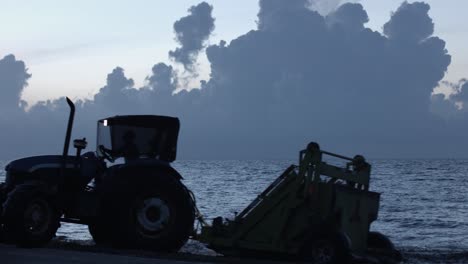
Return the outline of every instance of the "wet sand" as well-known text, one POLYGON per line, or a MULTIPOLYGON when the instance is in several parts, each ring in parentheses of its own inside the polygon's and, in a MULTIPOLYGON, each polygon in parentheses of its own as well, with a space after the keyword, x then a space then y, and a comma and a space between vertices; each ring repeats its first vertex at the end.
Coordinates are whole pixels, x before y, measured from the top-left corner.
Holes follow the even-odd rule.
POLYGON ((137 264, 156 263, 160 263, 164 264, 171 263, 175 264, 192 263, 192 262, 179 261, 175 260, 158 259, 143 257, 119 255, 71 250, 66 250, 46 248, 26 249, 13 246, 4 245, 0 245, 0 262, 3 264, 29 263, 34 264, 60 264, 64 263, 77 264, 99 263, 103 264, 108 263, 116 264, 131 263, 137 264))
POLYGON ((169 264, 202 263, 256 263, 260 264, 265 263, 289 263, 282 261, 264 260, 229 258, 211 255, 199 255, 181 252, 172 254, 164 254, 155 252, 138 250, 124 250, 100 247, 90 244, 86 244, 73 242, 53 241, 45 247, 41 248, 20 248, 13 245, 0 244, 0 264, 14 264, 18 263, 45 264, 60 264, 64 263, 77 264, 87 264, 94 263, 105 264, 109 263, 114 264, 121 264, 125 263, 132 264, 152 264, 156 263, 169 264))
MULTIPOLYGON (((163 254, 155 252, 136 250, 123 250, 99 247, 89 243, 69 242, 55 240, 43 248, 19 248, 13 245, 0 244, 0 264, 7 264, 23 263, 44 264, 59 264, 64 263, 79 264, 98 263, 103 264, 110 263, 114 264, 129 263, 141 264, 152 263, 173 264, 196 263, 289 263, 282 261, 229 258, 217 255, 209 254, 202 255, 190 253, 182 252, 175 254, 163 254)), ((417 249, 402 249, 404 260, 402 264, 428 264, 439 263, 456 264, 468 263, 468 251, 423 250, 417 249)))

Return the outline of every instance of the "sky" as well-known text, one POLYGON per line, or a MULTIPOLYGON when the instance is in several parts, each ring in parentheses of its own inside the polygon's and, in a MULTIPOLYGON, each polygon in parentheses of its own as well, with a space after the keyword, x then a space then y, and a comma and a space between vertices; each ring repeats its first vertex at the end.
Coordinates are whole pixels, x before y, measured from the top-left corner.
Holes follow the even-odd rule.
POLYGON ((152 114, 176 116, 182 121, 178 154, 183 159, 280 159, 296 157, 296 152, 310 141, 317 141, 327 149, 350 155, 359 153, 372 158, 467 158, 468 140, 468 60, 465 16, 462 12, 468 5, 467 1, 327 1, 323 0, 185 1, 79 1, 32 1, 28 2, 2 1, 0 28, 0 127, 5 137, 0 137, 0 159, 10 159, 19 156, 60 152, 68 110, 63 97, 70 96, 78 107, 73 137, 87 137, 90 142, 95 142, 96 120, 107 116, 131 114, 152 114))
MULTIPOLYGON (((90 96, 99 90, 105 83, 105 77, 109 70, 117 66, 125 67, 126 71, 137 83, 142 84, 150 72, 152 65, 157 61, 169 62, 168 51, 175 46, 174 34, 172 26, 176 20, 186 14, 189 7, 200 2, 183 0, 173 1, 118 1, 94 1, 90 0, 78 1, 3 1, 0 23, 9 27, 0 27, 0 34, 4 36, 0 51, 2 55, 12 53, 26 62, 30 71, 35 76, 30 81, 29 88, 25 90, 24 98, 32 102, 65 95, 76 97, 90 96)), ((230 40, 255 27, 255 22, 258 5, 255 1, 243 0, 239 1, 207 1, 216 6, 215 13, 217 29, 210 42, 216 43, 223 39, 230 40)), ((209 72, 205 62, 203 75, 207 76, 209 72)))
MULTIPOLYGON (((176 45, 172 24, 186 13, 189 7, 200 2, 195 0, 164 1, 158 0, 112 1, 108 0, 98 1, 87 0, 79 1, 58 1, 54 0, 28 1, 1 0, 0 33, 2 40, 0 47, 0 57, 11 53, 26 63, 33 76, 29 81, 29 87, 24 90, 22 98, 30 103, 66 95, 75 98, 89 98, 105 84, 105 75, 116 66, 123 67, 139 86, 143 85, 153 64, 158 61, 169 62, 168 51, 176 45)), ((468 2, 463 0, 428 0, 431 7, 429 13, 435 23, 435 34, 446 40, 447 48, 453 57, 445 79, 454 82, 464 77, 468 71, 468 34, 468 19, 464 13, 468 6, 468 2)), ((258 2, 253 0, 224 1, 220 0, 206 1, 214 6, 213 15, 216 20, 216 27, 209 41, 214 44, 222 40, 229 41, 248 31, 256 28, 258 2)), ((366 9, 369 16, 368 27, 382 32, 382 26, 401 3, 401 0, 363 0, 358 2, 366 9)), ((199 57, 200 77, 191 80, 192 84, 208 77, 210 70, 205 55, 199 57)), ((318 6, 321 12, 328 12, 338 5, 339 1, 319 1, 318 6)))

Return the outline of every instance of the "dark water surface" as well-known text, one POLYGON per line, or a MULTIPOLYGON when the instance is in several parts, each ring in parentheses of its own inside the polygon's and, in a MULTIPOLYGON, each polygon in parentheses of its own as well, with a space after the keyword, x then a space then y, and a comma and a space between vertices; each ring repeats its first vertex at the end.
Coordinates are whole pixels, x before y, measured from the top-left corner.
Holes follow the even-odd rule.
MULTIPOLYGON (((378 220, 372 225, 372 229, 388 235, 394 242, 398 248, 409 250, 419 250, 439 252, 459 252, 468 251, 468 160, 373 160, 372 167, 371 190, 382 193, 378 220)), ((199 208, 208 219, 218 216, 233 218, 235 212, 239 212, 294 161, 287 161, 264 160, 260 161, 178 161, 173 165, 185 178, 184 182, 196 195, 199 208)), ((67 224, 63 224, 59 230, 58 235, 74 240, 91 240, 86 226, 67 224)), ((0 172, 0 181, 3 181, 4 173, 0 172)))

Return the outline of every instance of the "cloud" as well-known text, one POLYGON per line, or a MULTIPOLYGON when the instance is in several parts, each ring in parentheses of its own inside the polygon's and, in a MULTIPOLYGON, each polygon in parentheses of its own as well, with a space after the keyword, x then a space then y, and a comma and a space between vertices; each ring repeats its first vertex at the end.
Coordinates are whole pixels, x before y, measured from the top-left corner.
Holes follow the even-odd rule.
POLYGON ((309 1, 305 0, 292 0, 288 1, 276 0, 260 0, 259 3, 260 10, 258 14, 258 30, 262 31, 281 32, 291 34, 299 34, 308 33, 301 31, 308 28, 304 25, 308 25, 309 31, 314 34, 312 30, 321 28, 324 23, 324 18, 315 11, 308 10, 309 1))
POLYGON ((448 95, 446 95, 441 93, 433 94, 431 99, 432 101, 432 106, 431 111, 435 114, 444 118, 445 119, 458 119, 468 117, 466 114, 468 113, 468 80, 462 79, 455 83, 446 81, 442 81, 440 85, 449 89, 448 95))
POLYGON ((433 114, 442 118, 446 120, 454 119, 457 118, 460 112, 455 103, 444 95, 445 94, 433 94, 431 97, 431 105, 430 110, 433 114))
POLYGON ((434 31, 434 25, 431 18, 429 17, 428 12, 430 8, 429 4, 420 2, 409 3, 405 1, 391 17, 391 20, 384 25, 383 30, 385 35, 392 39, 399 41, 417 42, 425 39, 432 35, 434 31))
MULTIPOLYGON (((421 3, 403 3, 385 25, 384 35, 365 27, 368 17, 362 5, 348 3, 335 8, 325 16, 311 9, 308 1, 260 0, 257 28, 242 35, 228 43, 224 41, 205 49, 211 69, 210 78, 200 83, 200 87, 175 93, 180 78, 171 65, 156 62, 144 87, 135 87, 131 78, 125 76, 123 68, 116 68, 108 76, 106 85, 90 100, 78 102, 76 134, 93 140, 95 131, 95 119, 118 114, 159 114, 177 116, 181 118, 180 157, 195 159, 247 159, 295 157, 297 150, 313 140, 330 149, 352 155, 359 151, 372 157, 417 157, 466 156, 466 128, 463 115, 449 122, 435 113, 439 112, 460 111, 453 107, 453 100, 465 100, 466 87, 460 88, 452 98, 431 94, 443 79, 451 60, 443 40, 433 35, 433 23, 428 15, 429 5, 421 3)), ((46 127, 65 127, 66 107, 61 100, 41 103, 19 118, 29 120, 41 120, 42 125, 29 121, 27 130, 34 130, 37 125, 46 132, 46 127)), ((179 54, 198 54, 208 33, 191 35, 180 29, 175 32, 184 32, 179 54), (194 49, 190 48, 194 42, 200 44, 194 49)), ((54 138, 45 133, 41 142, 31 142, 35 147, 53 143, 60 135, 51 132, 54 138)), ((185 28, 193 18, 201 15, 192 7, 190 15, 178 21, 185 28)), ((194 60, 186 60, 186 65, 193 65, 194 60)))
POLYGON ((147 78, 150 87, 158 92, 164 93, 168 93, 171 95, 176 89, 178 85, 178 77, 172 66, 163 63, 159 63, 154 65, 152 69, 152 75, 147 78))
POLYGON ((360 4, 346 3, 337 8, 335 11, 326 16, 328 23, 333 26, 338 25, 342 27, 345 27, 347 31, 357 31, 364 30, 364 24, 368 22, 369 20, 368 16, 366 12, 360 4))
POLYGON ((353 1, 347 0, 349 1, 337 0, 309 0, 308 3, 310 8, 320 13, 321 15, 326 16, 337 9, 337 8, 345 2, 356 2, 358 1, 353 1))
POLYGON ((387 24, 392 36, 386 36, 363 27, 367 20, 367 15, 360 4, 345 4, 325 18, 305 6, 306 1, 260 1, 258 30, 252 31, 234 40, 228 45, 222 43, 206 48, 211 67, 212 75, 207 85, 213 88, 216 100, 228 111, 231 119, 242 121, 244 125, 250 120, 249 126, 260 135, 250 144, 260 149, 265 140, 286 147, 290 145, 298 145, 311 137, 325 140, 338 148, 346 148, 352 143, 401 141, 402 150, 415 147, 406 143, 419 136, 422 128, 428 126, 431 121, 429 110, 431 93, 443 77, 450 62, 443 40, 412 30, 417 37, 407 33, 407 28, 400 23, 400 17, 408 10, 421 15, 412 17, 414 24, 423 24, 427 22, 427 5, 404 3, 387 24), (297 130, 289 134, 284 132, 290 125, 297 130), (329 27, 324 19, 333 19, 333 26, 329 27), (418 119, 425 124, 415 123, 418 119), (406 127, 403 134, 401 127, 406 127))
POLYGON ((24 104, 20 99, 23 89, 27 86, 29 78, 31 77, 23 61, 16 60, 15 56, 10 54, 6 56, 0 60, 0 110, 2 115, 11 114, 11 111, 17 111, 20 104, 24 104))
POLYGON ((466 79, 462 79, 458 84, 455 89, 455 93, 450 96, 450 100, 451 99, 455 101, 458 101, 463 103, 463 105, 465 109, 467 105, 468 107, 468 82, 466 79))
POLYGON ((204 43, 207 41, 215 26, 212 14, 213 7, 205 2, 203 2, 195 6, 192 6, 188 11, 190 15, 183 17, 174 23, 174 31, 176 35, 176 40, 182 46, 172 51, 169 52, 169 56, 177 62, 182 63, 186 71, 193 71, 193 66, 196 60, 198 54, 204 47, 204 43))
POLYGON ((94 97, 94 104, 108 106, 111 108, 117 108, 122 107, 122 105, 128 104, 128 100, 129 101, 133 95, 134 90, 133 88, 134 84, 133 80, 126 77, 124 73, 124 69, 120 67, 116 67, 111 73, 107 75, 107 82, 106 86, 102 87, 99 91, 94 97))

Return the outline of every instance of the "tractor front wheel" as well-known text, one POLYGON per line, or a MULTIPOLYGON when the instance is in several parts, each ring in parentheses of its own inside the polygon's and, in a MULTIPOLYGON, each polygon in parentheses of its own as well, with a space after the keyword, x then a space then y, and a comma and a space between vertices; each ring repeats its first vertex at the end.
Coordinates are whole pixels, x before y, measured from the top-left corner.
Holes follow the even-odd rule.
POLYGON ((51 202, 48 196, 29 185, 19 185, 12 191, 8 195, 6 200, 3 205, 3 226, 5 235, 7 239, 21 246, 40 246, 46 244, 54 237, 59 225, 59 214, 55 207, 51 202))

